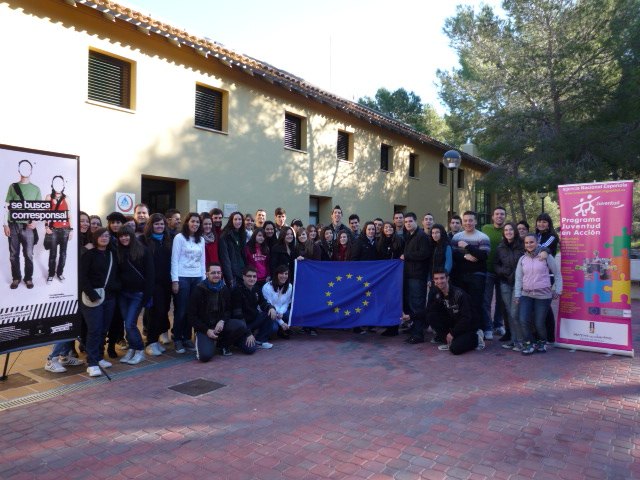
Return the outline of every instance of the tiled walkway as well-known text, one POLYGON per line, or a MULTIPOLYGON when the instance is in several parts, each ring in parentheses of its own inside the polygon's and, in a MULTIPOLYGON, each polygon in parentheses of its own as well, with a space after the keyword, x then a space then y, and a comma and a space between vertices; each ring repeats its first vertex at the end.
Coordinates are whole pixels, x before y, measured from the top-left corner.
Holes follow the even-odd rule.
MULTIPOLYGON (((209 365, 167 357, 153 367, 149 361, 137 367, 120 366, 113 382, 97 382, 75 375, 81 389, 41 401, 0 411, 0 479, 61 478, 279 479, 366 478, 372 479, 465 478, 619 479, 640 478, 640 365, 637 359, 552 348, 547 354, 528 357, 501 349, 495 340, 485 350, 455 357, 428 343, 410 347, 397 338, 322 331, 318 338, 300 334, 289 341, 277 341, 274 349, 247 356, 216 357, 209 365), (210 380, 226 386, 194 398, 168 388, 196 379, 210 380)), ((640 346, 640 309, 636 302, 634 331, 636 351, 640 346)), ((39 383, 50 388, 72 380, 48 380, 39 383)), ((43 368, 40 353, 37 368, 43 368)))

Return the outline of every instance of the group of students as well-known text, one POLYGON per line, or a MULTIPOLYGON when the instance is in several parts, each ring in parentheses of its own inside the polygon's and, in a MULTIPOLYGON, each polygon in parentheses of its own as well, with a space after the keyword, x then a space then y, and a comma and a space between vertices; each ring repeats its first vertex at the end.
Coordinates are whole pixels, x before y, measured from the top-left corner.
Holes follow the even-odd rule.
MULTIPOLYGON (((412 315, 431 312, 431 319, 440 300, 447 302, 437 281, 431 286, 434 273, 444 273, 468 297, 472 318, 465 320, 479 340, 464 351, 477 347, 492 337, 477 319, 477 303, 485 298, 486 260, 492 250, 491 240, 477 235, 474 212, 452 217, 449 232, 427 212, 419 228, 415 214, 394 213, 393 223, 377 218, 360 227, 358 215, 351 215, 348 227, 342 223, 342 208, 334 206, 330 224, 304 226, 299 219, 286 224, 286 210, 277 208, 274 221, 267 220, 264 209, 254 215, 232 212, 223 228, 223 212, 217 208, 200 214, 190 211, 183 220, 178 210, 150 214, 147 205, 138 204, 131 218, 115 211, 108 215, 106 228, 99 217, 80 212, 79 224, 81 250, 79 276, 83 325, 80 350, 86 351, 89 376, 100 376, 112 363, 104 358, 105 344, 109 358, 117 358, 116 345, 121 343, 127 351, 119 362, 136 365, 150 355, 161 355, 171 341, 177 354, 195 350, 198 360, 209 361, 216 352, 230 356, 233 346, 246 353, 272 348, 271 337, 290 338, 289 313, 296 260, 343 261, 402 259, 404 263, 403 311, 412 315), (142 311, 145 342, 137 324, 142 311), (173 326, 168 320, 173 300, 173 326)), ((556 277, 556 294, 560 276, 552 258, 558 243, 550 218, 538 219, 538 228, 546 221, 551 243, 540 230, 529 236, 527 223, 498 225, 503 237, 497 251, 495 271, 499 278, 499 299, 513 298, 504 301, 505 345, 527 354, 535 337, 539 344, 547 338, 538 331, 542 311, 550 302, 549 287, 540 274, 539 239, 543 239, 545 264, 556 277), (529 311, 535 312, 536 338, 525 325, 529 325, 529 311)), ((68 365, 81 365, 72 341, 55 345, 44 368, 59 373, 68 365)), ((457 318, 450 312, 440 311, 434 341, 449 345, 457 318)), ((421 343, 430 321, 414 321, 403 315, 409 343, 421 343)), ((383 336, 398 336, 398 323, 384 329, 383 336)), ((306 328, 302 331, 317 336, 316 329, 306 328)), ((356 328, 362 334, 374 329, 356 328)))

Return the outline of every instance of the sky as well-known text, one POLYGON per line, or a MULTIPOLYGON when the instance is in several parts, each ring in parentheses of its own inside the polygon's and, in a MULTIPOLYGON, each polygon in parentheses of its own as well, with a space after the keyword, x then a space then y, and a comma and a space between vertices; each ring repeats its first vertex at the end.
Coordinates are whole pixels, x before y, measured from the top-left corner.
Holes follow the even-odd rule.
POLYGON ((449 70, 457 65, 457 56, 449 46, 443 28, 446 18, 454 16, 458 4, 472 5, 477 11, 482 3, 499 10, 500 0, 351 0, 238 0, 230 1, 208 0, 119 0, 136 10, 195 35, 217 42, 234 51, 250 56, 293 74, 323 89, 353 101, 365 96, 373 97, 381 86, 392 91, 402 87, 419 95, 424 103, 432 104, 441 115, 445 110, 438 97, 436 70, 449 70))

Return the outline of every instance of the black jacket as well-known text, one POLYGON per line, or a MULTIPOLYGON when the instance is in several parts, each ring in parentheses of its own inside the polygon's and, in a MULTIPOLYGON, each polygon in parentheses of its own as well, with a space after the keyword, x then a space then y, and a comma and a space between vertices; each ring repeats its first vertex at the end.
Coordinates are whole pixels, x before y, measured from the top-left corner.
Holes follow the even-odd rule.
POLYGON ((314 246, 314 252, 313 259, 319 261, 331 261, 333 257, 333 249, 334 241, 330 244, 324 241, 317 241, 314 246))
POLYGON ((172 253, 171 242, 171 238, 167 237, 163 242, 158 241, 151 237, 148 238, 143 236, 139 239, 147 248, 151 253, 153 259, 155 278, 155 284, 164 286, 171 284, 171 257, 172 253))
POLYGON ((203 280, 192 291, 189 299, 188 316, 189 321, 195 330, 206 335, 207 330, 215 328, 216 324, 221 320, 228 321, 231 317, 231 297, 230 292, 227 286, 218 291, 213 291, 207 287, 208 280, 203 280))
POLYGON ((426 280, 428 272, 428 266, 432 255, 431 244, 426 234, 421 230, 416 230, 412 235, 407 234, 405 239, 404 258, 404 277, 408 279, 419 279, 426 280))
POLYGON ((376 245, 377 255, 377 259, 381 260, 398 259, 404 252, 404 238, 394 233, 394 235, 390 238, 383 235, 378 239, 376 245))
POLYGON ((291 250, 291 254, 287 253, 287 247, 278 242, 271 250, 270 255, 270 269, 272 277, 275 275, 275 269, 281 265, 286 265, 289 269, 289 281, 293 283, 293 276, 295 265, 296 253, 292 247, 291 250))
POLYGON ((247 324, 252 324, 258 315, 259 310, 266 313, 273 307, 268 303, 264 297, 261 289, 254 286, 251 290, 242 283, 234 288, 231 294, 232 308, 232 314, 234 318, 243 318, 247 324))
POLYGON ((153 293, 155 282, 155 272, 152 254, 145 246, 143 256, 135 260, 131 260, 128 249, 124 250, 120 247, 121 260, 118 265, 119 269, 119 276, 121 284, 121 291, 132 292, 143 292, 143 297, 141 301, 141 305, 146 305, 153 293))
POLYGON ((108 247, 104 252, 97 248, 93 248, 80 257, 79 287, 93 301, 97 300, 99 296, 94 289, 99 288, 105 288, 107 298, 114 296, 120 289, 120 283, 118 277, 118 262, 117 255, 108 247), (113 259, 108 281, 105 280, 109 271, 109 258, 113 259))
POLYGON ((360 235, 355 241, 352 247, 351 260, 356 261, 366 261, 377 260, 377 253, 376 249, 375 240, 371 243, 366 236, 360 235))
POLYGON ((449 289, 448 296, 445 297, 441 290, 436 288, 436 292, 427 309, 411 315, 412 320, 429 315, 435 314, 440 317, 438 323, 444 327, 443 331, 438 332, 445 336, 450 332, 454 338, 462 334, 471 332, 475 332, 481 327, 477 322, 476 317, 472 315, 470 296, 461 289, 450 284, 449 289))
POLYGON ((223 272, 224 280, 227 285, 233 285, 234 281, 241 281, 242 277, 242 271, 245 265, 244 252, 244 247, 246 243, 246 236, 238 235, 232 231, 225 231, 220 238, 219 253, 219 257, 223 272))
POLYGON ((524 246, 522 241, 518 237, 511 243, 504 242, 504 240, 498 244, 494 261, 494 271, 498 279, 507 283, 512 286, 515 284, 515 273, 518 261, 524 254, 524 246))

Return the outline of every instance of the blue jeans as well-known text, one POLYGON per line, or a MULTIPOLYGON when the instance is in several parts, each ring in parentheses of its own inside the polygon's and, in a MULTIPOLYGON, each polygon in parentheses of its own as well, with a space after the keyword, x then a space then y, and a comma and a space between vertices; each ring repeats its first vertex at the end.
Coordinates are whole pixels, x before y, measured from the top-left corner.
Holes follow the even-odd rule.
POLYGON ((96 307, 87 307, 81 303, 81 310, 87 326, 87 338, 85 347, 86 349, 88 366, 97 366, 99 361, 103 359, 104 341, 106 335, 109 329, 116 305, 116 299, 112 297, 104 300, 102 304, 96 307))
POLYGON ((519 313, 519 317, 522 327, 523 325, 524 340, 528 342, 533 341, 533 333, 536 332, 538 340, 547 341, 547 334, 545 322, 552 299, 538 299, 525 296, 520 297, 519 313))
POLYGON ((408 279, 404 278, 404 300, 405 308, 409 308, 409 312, 404 313, 416 313, 425 309, 427 288, 426 281, 422 279, 408 279))
POLYGON ((70 230, 66 229, 54 228, 52 231, 52 243, 49 251, 48 274, 49 278, 55 275, 62 276, 66 262, 68 239, 69 241, 70 230), (56 269, 56 258, 58 254, 58 246, 59 248, 59 255, 57 265, 56 269))
POLYGON ((187 310, 190 296, 192 291, 203 279, 199 277, 178 277, 179 290, 174 299, 174 319, 172 332, 174 341, 179 341, 190 340, 192 337, 192 330, 187 318, 187 310))
POLYGON ((504 312, 511 334, 511 340, 516 343, 522 343, 524 340, 524 334, 519 319, 519 305, 514 302, 514 287, 505 282, 500 282, 500 289, 502 300, 505 307, 504 312))
POLYGON ((57 343, 53 345, 52 350, 49 356, 48 355, 48 360, 55 359, 60 356, 68 356, 70 351, 74 351, 74 341, 73 340, 67 341, 57 343))
POLYGON ((500 282, 494 273, 487 272, 485 280, 483 310, 483 330, 487 331, 491 331, 497 328, 504 326, 503 315, 503 311, 504 305, 501 297, 500 286, 500 282), (492 321, 491 317, 491 306, 494 295, 495 291, 495 310, 492 321))
POLYGON ((256 337, 256 340, 262 342, 267 342, 272 334, 276 333, 278 329, 278 324, 272 320, 268 315, 268 313, 263 312, 259 312, 256 319, 253 323, 247 325, 249 329, 253 331, 258 330, 256 337))
POLYGON ((25 223, 21 223, 9 222, 10 234, 8 238, 9 246, 10 262, 13 280, 22 280, 20 264, 20 252, 21 246, 24 259, 25 266, 24 277, 24 281, 32 281, 33 270, 34 229, 29 229, 25 223))
POLYGON ((122 291, 119 295, 118 302, 121 314, 124 321, 124 326, 129 347, 135 350, 142 350, 144 349, 142 337, 137 326, 138 317, 141 311, 142 307, 141 303, 143 295, 143 292, 130 292, 122 291))

